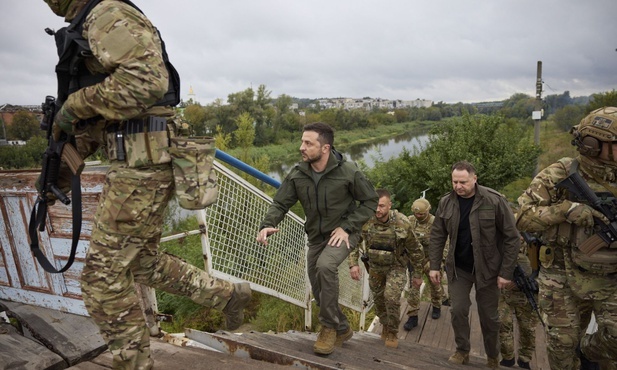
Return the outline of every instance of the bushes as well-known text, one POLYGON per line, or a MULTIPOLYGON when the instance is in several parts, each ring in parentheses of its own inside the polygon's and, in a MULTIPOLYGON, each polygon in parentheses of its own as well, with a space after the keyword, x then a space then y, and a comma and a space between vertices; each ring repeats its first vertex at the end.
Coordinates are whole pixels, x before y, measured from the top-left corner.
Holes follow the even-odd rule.
POLYGON ((45 138, 35 136, 22 146, 0 146, 0 167, 5 170, 14 169, 19 169, 40 168, 42 163, 42 154, 45 150, 47 146, 47 142, 45 138))

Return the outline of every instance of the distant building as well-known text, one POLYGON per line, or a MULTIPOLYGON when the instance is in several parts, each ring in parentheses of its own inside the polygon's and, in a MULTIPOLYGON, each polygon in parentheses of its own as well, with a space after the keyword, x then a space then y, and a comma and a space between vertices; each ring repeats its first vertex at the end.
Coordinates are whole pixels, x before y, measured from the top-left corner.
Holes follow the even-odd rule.
MULTIPOLYGON (((331 98, 329 99, 319 99, 317 102, 322 109, 328 109, 333 108, 350 110, 355 109, 360 109, 371 110, 375 108, 380 109, 395 109, 431 107, 434 101, 430 100, 421 99, 411 100, 393 100, 377 98, 365 98, 361 99, 347 98, 331 98)), ((310 104, 311 107, 315 108, 318 104, 310 104)))

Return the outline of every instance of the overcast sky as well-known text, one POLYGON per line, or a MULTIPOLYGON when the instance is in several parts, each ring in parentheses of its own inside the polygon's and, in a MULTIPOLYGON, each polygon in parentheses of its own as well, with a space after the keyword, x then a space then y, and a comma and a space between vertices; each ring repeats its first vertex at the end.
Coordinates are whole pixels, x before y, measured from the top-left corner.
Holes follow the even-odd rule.
MULTIPOLYGON (((274 98, 284 94, 301 98, 344 97, 366 97, 409 100, 426 99, 450 103, 503 100, 518 92, 535 96, 537 61, 543 61, 544 96, 569 91, 572 97, 614 90, 617 86, 617 0, 386 0, 374 1, 352 0, 231 0, 209 1, 187 0, 133 0, 160 30, 172 62, 181 75, 183 99, 187 100, 191 85, 197 101, 205 105, 220 97, 224 102, 229 94, 264 84, 274 98)), ((58 29, 64 25, 62 18, 55 16, 42 0, 0 0, 0 104, 41 104, 45 95, 54 95, 56 91, 54 69, 57 58, 53 38, 43 32, 44 27, 58 29)))

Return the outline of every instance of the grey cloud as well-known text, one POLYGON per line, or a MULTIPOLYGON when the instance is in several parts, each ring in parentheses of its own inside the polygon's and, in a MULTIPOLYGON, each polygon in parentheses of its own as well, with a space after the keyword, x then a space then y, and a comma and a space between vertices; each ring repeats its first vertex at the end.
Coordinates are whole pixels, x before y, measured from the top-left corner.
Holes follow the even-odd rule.
MULTIPOLYGON (((583 2, 576 0, 554 0, 450 1, 390 0, 284 1, 278 0, 203 2, 192 1, 134 0, 162 32, 172 61, 182 75, 184 99, 191 85, 200 102, 207 104, 218 98, 225 100, 228 94, 263 84, 276 96, 283 94, 306 98, 346 96, 406 99, 428 99, 455 103, 504 99, 518 92, 534 95, 537 60, 542 60, 546 95, 567 90, 576 96, 611 90, 617 86, 615 38, 617 27, 612 17, 617 9, 617 2, 610 0, 583 2)), ((53 69, 56 59, 53 41, 41 31, 46 27, 61 27, 62 23, 41 0, 21 0, 17 2, 0 2, 0 9, 4 22, 0 24, 0 64, 0 103, 38 104, 44 95, 55 92, 53 69)))

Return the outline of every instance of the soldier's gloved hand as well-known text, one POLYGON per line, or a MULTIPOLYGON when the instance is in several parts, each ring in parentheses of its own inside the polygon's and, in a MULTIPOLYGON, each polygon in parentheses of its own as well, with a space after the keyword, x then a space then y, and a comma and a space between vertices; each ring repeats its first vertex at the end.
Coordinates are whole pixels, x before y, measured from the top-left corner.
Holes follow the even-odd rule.
POLYGON ((592 227, 594 224, 594 217, 600 218, 603 222, 608 223, 608 219, 603 215, 588 205, 576 202, 572 202, 568 200, 564 200, 560 207, 564 212, 566 220, 579 226, 586 227, 592 227))
POLYGON ((65 132, 70 135, 75 135, 75 126, 79 121, 79 120, 72 111, 64 106, 55 114, 52 130, 54 140, 56 141, 60 140, 62 132, 65 132))

